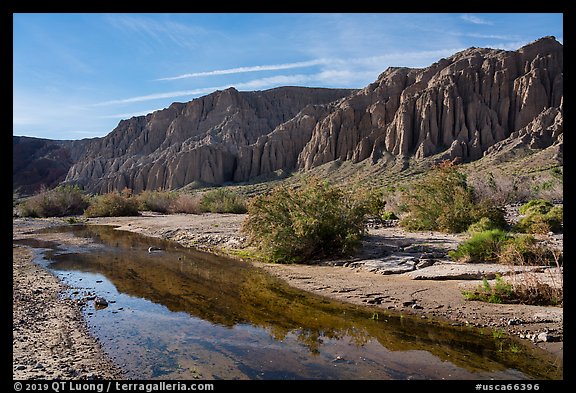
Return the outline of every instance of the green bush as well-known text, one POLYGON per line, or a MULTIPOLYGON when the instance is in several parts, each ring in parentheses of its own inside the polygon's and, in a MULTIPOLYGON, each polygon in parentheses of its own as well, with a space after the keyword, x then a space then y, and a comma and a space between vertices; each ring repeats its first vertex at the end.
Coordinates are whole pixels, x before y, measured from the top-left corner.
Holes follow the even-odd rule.
POLYGON ((498 260, 501 249, 504 243, 508 241, 511 237, 508 233, 500 229, 493 229, 485 231, 473 233, 469 239, 459 245, 456 250, 449 251, 449 256, 453 259, 468 262, 494 262, 498 260))
POLYGON ((404 195, 404 202, 409 213, 400 221, 400 225, 409 230, 438 230, 444 232, 457 233, 466 231, 470 225, 478 221, 483 217, 487 217, 493 222, 494 226, 504 228, 505 222, 503 210, 487 201, 479 202, 475 196, 473 188, 468 186, 465 175, 459 172, 453 164, 443 163, 427 173, 424 178, 414 184, 404 195))
POLYGON ((398 220, 397 215, 393 212, 386 209, 387 203, 385 193, 394 188, 389 187, 386 189, 370 189, 358 188, 353 190, 353 191, 358 202, 363 204, 367 210, 367 215, 374 219, 382 221, 389 220, 398 220))
POLYGON ((25 217, 58 217, 82 214, 88 206, 88 199, 81 189, 77 186, 65 185, 67 186, 59 186, 54 189, 50 190, 43 189, 37 194, 27 199, 18 206, 19 215, 25 217))
POLYGON ((513 285, 505 281, 501 276, 497 274, 495 280, 495 284, 491 285, 486 278, 483 279, 483 283, 477 287, 475 291, 463 291, 463 296, 468 300, 477 300, 492 303, 508 303, 513 297, 513 285))
POLYGON ((389 211, 385 211, 381 213, 380 218, 383 220, 397 220, 398 218, 394 212, 389 211))
POLYGON ((200 206, 203 211, 215 213, 246 213, 246 202, 243 197, 229 190, 223 189, 216 189, 203 194, 200 201, 200 206))
POLYGON ((145 210, 157 212, 162 213, 169 213, 173 204, 177 197, 176 193, 165 191, 153 191, 145 190, 136 196, 137 201, 139 205, 139 210, 145 210))
POLYGON ((462 294, 466 300, 475 300, 493 303, 518 303, 531 305, 552 306, 562 305, 563 301, 563 291, 562 287, 551 286, 536 279, 530 279, 526 282, 513 284, 505 281, 500 275, 496 275, 495 283, 492 286, 484 277, 482 285, 478 285, 474 291, 463 291, 462 294))
POLYGON ((489 217, 482 217, 480 220, 472 224, 468 227, 467 232, 472 233, 477 232, 481 232, 490 230, 495 229, 500 229, 498 225, 493 222, 489 217))
POLYGON ((551 202, 539 199, 535 199, 528 202, 523 205, 519 207, 519 213, 524 215, 528 215, 536 213, 545 214, 553 208, 553 204, 551 202))
POLYGON ((559 232, 562 230, 563 216, 563 206, 554 206, 551 202, 540 200, 533 200, 520 207, 519 212, 525 215, 517 223, 514 228, 516 231, 526 233, 538 233, 559 232))
POLYGON ((382 216, 385 212, 386 201, 384 199, 384 191, 379 189, 374 189, 366 190, 362 188, 354 191, 356 194, 358 199, 363 201, 366 206, 367 210, 367 214, 374 217, 384 219, 382 216))
POLYGON ((248 203, 248 215, 241 228, 248 236, 249 243, 256 245, 266 258, 275 262, 301 262, 336 255, 348 255, 355 250, 366 230, 366 216, 369 209, 365 199, 360 200, 343 191, 317 179, 311 179, 299 189, 292 189, 281 187, 275 189, 269 194, 255 197, 248 203))
POLYGON ((139 215, 138 208, 138 202, 136 198, 130 196, 125 193, 113 192, 93 197, 93 198, 89 206, 83 214, 88 217, 102 217, 125 216, 134 216, 139 215))
POLYGON ((552 266, 557 265, 562 262, 562 255, 557 255, 549 248, 542 245, 531 235, 513 235, 499 229, 493 229, 480 232, 472 232, 470 238, 458 245, 457 249, 449 251, 450 258, 464 262, 495 262, 510 265, 536 265, 541 266, 548 265, 552 266))

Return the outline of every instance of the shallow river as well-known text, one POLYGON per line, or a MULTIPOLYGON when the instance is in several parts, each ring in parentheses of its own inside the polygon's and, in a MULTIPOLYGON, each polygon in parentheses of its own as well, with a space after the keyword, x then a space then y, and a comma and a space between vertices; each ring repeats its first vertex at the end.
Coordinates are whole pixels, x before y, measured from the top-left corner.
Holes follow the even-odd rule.
POLYGON ((74 225, 48 229, 51 233, 72 231, 75 236, 91 239, 90 246, 70 246, 34 239, 16 241, 34 247, 37 263, 45 266, 71 287, 67 296, 86 302, 83 310, 89 328, 112 359, 124 369, 128 378, 147 379, 499 379, 562 379, 562 370, 550 358, 525 346, 520 342, 487 329, 453 326, 379 309, 345 304, 294 289, 250 264, 195 251, 170 242, 116 230, 111 227, 74 225), (94 295, 108 300, 108 307, 95 306, 94 295), (151 246, 162 250, 149 252, 151 246))

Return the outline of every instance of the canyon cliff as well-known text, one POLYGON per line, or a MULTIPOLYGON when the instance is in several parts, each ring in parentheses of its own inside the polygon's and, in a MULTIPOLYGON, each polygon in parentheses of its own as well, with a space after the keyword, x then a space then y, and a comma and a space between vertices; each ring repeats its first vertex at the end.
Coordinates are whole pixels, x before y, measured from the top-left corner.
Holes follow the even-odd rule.
POLYGON ((446 159, 477 160, 493 145, 513 135, 537 132, 543 117, 556 118, 553 122, 559 123, 556 132, 542 144, 541 148, 556 141, 561 133, 563 93, 563 46, 552 37, 545 37, 515 51, 470 48, 423 69, 391 68, 382 73, 377 81, 339 104, 337 109, 320 121, 314 128, 311 139, 299 155, 298 167, 308 169, 338 159, 358 162, 369 158, 374 163, 387 153, 396 156, 413 156, 423 158, 443 152, 446 159))
POLYGON ((386 160, 406 157, 420 159, 433 156, 443 159, 473 161, 507 146, 516 144, 539 150, 557 144, 561 153, 563 140, 563 45, 551 37, 543 37, 515 51, 484 48, 469 48, 424 68, 391 67, 384 71, 375 82, 360 90, 283 87, 262 91, 240 92, 231 87, 185 103, 175 103, 163 110, 121 121, 109 135, 86 142, 81 153, 76 152, 66 176, 66 182, 78 183, 91 192, 101 193, 128 187, 136 192, 146 189, 177 189, 193 182, 216 184, 247 181, 277 171, 308 170, 336 160, 348 160, 356 163, 365 161, 375 165, 386 160))
MULTIPOLYGON (((313 111, 314 105, 327 104, 351 94, 354 90, 295 87, 281 87, 264 91, 240 92, 233 88, 215 92, 186 103, 175 103, 163 110, 121 121, 115 129, 105 137, 95 141, 88 146, 83 157, 70 168, 66 181, 80 184, 92 192, 102 193, 127 187, 137 192, 146 189, 176 189, 193 182, 212 184, 221 184, 235 179, 235 173, 244 171, 239 168, 243 150, 246 146, 257 145, 260 138, 271 133, 281 124, 292 121, 302 111, 313 111)), ((238 176, 241 181, 249 176, 238 176)))

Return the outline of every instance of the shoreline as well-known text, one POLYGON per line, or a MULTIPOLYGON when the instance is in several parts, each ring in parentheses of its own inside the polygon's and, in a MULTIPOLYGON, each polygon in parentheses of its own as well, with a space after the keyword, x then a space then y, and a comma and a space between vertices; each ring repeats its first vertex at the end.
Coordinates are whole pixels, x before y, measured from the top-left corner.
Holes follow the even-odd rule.
MULTIPOLYGON (((456 325, 469 325, 481 328, 485 327, 505 332, 522 340, 525 344, 539 348, 556 358, 558 362, 563 362, 563 307, 498 304, 464 300, 461 293, 463 289, 472 289, 483 281, 476 279, 452 277, 417 277, 410 272, 399 274, 383 274, 368 265, 359 263, 357 258, 351 262, 343 261, 331 261, 315 265, 275 264, 251 261, 254 265, 283 280, 293 287, 333 299, 359 305, 375 306, 383 310, 416 315, 421 317, 446 321, 456 325)), ((243 216, 231 214, 175 215, 164 215, 146 212, 142 216, 93 218, 84 221, 89 225, 114 225, 119 230, 126 230, 148 236, 167 239, 203 251, 239 259, 232 251, 240 248, 244 240, 239 231, 243 216)), ((424 244, 431 239, 443 246, 452 246, 462 239, 458 236, 433 233, 405 233, 400 229, 383 228, 369 230, 369 238, 363 248, 361 257, 373 261, 378 250, 390 248, 407 241, 412 244, 424 244)), ((43 227, 57 225, 69 225, 64 219, 13 219, 14 238, 36 237, 32 232, 43 227)), ((439 268, 458 269, 462 264, 438 264, 439 268)), ((76 315, 83 321, 80 309, 76 304, 76 315)), ((426 269, 412 271, 423 273, 426 269)), ((14 369, 20 364, 13 363, 14 369)), ((94 347, 99 344, 94 339, 94 347)), ((56 277, 50 276, 61 284, 56 277)), ((51 238, 43 234, 42 238, 51 238)))
POLYGON ((90 334, 79 305, 75 302, 62 296, 67 287, 55 276, 42 267, 33 262, 33 252, 27 247, 13 245, 13 379, 23 380, 36 379, 63 379, 84 380, 121 379, 124 373, 112 362, 103 351, 98 341, 90 334))

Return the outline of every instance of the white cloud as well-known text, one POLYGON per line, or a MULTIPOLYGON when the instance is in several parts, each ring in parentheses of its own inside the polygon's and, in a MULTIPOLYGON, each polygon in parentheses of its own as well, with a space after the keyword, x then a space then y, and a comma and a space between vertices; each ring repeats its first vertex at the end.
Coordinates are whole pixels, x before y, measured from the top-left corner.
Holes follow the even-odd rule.
POLYGON ((493 25, 493 22, 487 20, 471 14, 464 14, 460 16, 461 19, 474 24, 481 25, 493 25))
POLYGON ((174 91, 161 93, 157 93, 139 96, 131 97, 122 99, 110 100, 90 105, 92 106, 106 106, 120 104, 126 104, 159 99, 172 98, 184 96, 189 96, 203 94, 207 94, 219 89, 227 88, 228 86, 224 87, 210 87, 191 90, 178 91, 174 91))
POLYGON ((318 65, 324 65, 323 69, 319 72, 311 74, 278 75, 241 82, 218 86, 200 88, 189 90, 181 90, 156 93, 106 101, 90 105, 97 107, 132 103, 170 98, 197 96, 232 87, 238 89, 253 90, 276 87, 276 86, 317 83, 337 87, 349 87, 355 84, 357 88, 361 88, 372 81, 389 66, 421 67, 430 65, 439 58, 451 55, 464 48, 448 48, 446 49, 427 51, 397 52, 362 58, 340 59, 319 59, 302 62, 248 67, 239 67, 226 70, 207 71, 204 75, 214 75, 229 74, 240 72, 261 71, 265 69, 272 70, 279 70, 318 65))
POLYGON ((281 64, 267 65, 263 65, 240 67, 228 69, 183 74, 178 76, 161 78, 156 80, 174 80, 188 78, 207 76, 235 74, 241 73, 265 71, 282 70, 288 69, 309 67, 322 64, 325 64, 329 61, 325 59, 317 59, 315 60, 298 62, 281 64))

